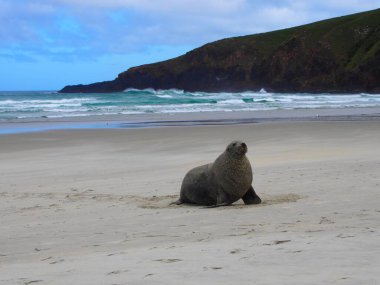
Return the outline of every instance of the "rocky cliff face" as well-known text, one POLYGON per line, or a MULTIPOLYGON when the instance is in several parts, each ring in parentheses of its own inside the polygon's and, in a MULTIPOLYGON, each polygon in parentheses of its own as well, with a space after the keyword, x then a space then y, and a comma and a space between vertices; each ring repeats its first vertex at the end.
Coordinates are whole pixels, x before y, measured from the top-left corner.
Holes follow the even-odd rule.
POLYGON ((181 89, 188 91, 207 91, 205 92, 259 90, 264 87, 267 91, 278 92, 357 92, 380 93, 380 9, 371 11, 335 18, 297 27, 260 34, 225 39, 205 45, 176 58, 161 62, 131 68, 120 74, 115 80, 85 85, 67 86, 60 91, 64 93, 79 92, 115 92, 122 91, 128 88, 181 89))

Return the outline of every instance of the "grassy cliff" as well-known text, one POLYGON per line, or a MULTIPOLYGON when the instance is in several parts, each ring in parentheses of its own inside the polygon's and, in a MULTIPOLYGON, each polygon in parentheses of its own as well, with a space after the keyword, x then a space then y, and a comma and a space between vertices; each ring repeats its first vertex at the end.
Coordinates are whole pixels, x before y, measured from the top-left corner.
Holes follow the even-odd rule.
POLYGON ((234 91, 257 90, 264 88, 268 91, 281 92, 357 92, 380 93, 380 9, 370 11, 331 19, 292 28, 265 33, 225 39, 210 43, 189 52, 179 57, 165 61, 131 68, 120 74, 115 80, 85 85, 66 86, 60 92, 109 92, 122 91, 128 88, 144 88, 165 89, 174 88, 192 91, 234 91))

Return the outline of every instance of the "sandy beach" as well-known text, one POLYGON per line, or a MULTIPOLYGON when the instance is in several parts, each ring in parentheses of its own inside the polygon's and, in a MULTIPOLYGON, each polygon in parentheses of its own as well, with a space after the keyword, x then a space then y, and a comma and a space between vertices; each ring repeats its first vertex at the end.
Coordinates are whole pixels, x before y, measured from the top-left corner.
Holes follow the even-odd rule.
POLYGON ((226 125, 146 128, 140 129, 80 129, 0 135, 0 284, 254 284, 380 284, 380 218, 380 124, 378 119, 371 120, 279 121, 226 125), (249 148, 248 155, 254 170, 254 188, 264 201, 261 205, 246 206, 240 200, 232 206, 209 209, 185 205, 177 206, 168 204, 177 199, 182 178, 190 168, 213 161, 233 138, 244 140, 249 148))

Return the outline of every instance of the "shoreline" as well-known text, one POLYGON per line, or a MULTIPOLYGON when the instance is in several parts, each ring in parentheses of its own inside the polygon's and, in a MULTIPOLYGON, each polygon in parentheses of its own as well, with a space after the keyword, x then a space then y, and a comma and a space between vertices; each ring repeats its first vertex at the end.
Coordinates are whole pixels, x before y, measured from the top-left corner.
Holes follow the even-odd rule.
POLYGON ((274 110, 260 111, 204 112, 180 113, 172 113, 121 115, 111 115, 76 117, 52 118, 16 119, 0 122, 0 135, 32 132, 36 132, 56 130, 81 129, 129 129, 144 128, 167 127, 178 127, 204 125, 231 125, 261 123, 280 122, 333 121, 380 121, 380 107, 370 107, 368 108, 345 108, 311 109, 274 110))

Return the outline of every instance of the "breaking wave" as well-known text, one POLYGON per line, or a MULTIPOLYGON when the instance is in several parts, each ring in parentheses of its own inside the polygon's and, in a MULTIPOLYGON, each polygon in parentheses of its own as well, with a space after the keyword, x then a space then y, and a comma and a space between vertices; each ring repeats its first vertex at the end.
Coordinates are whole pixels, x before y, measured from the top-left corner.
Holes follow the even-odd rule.
POLYGON ((176 89, 162 90, 146 89, 142 90, 134 89, 128 89, 123 92, 117 93, 95 94, 61 94, 54 92, 0 92, 0 120, 23 118, 31 118, 44 117, 51 118, 98 115, 123 114, 157 113, 201 112, 218 111, 248 111, 282 109, 303 109, 363 107, 380 107, 380 94, 319 94, 269 93, 263 89, 257 92, 250 91, 237 93, 222 92, 218 93, 196 92, 188 92, 176 89))

